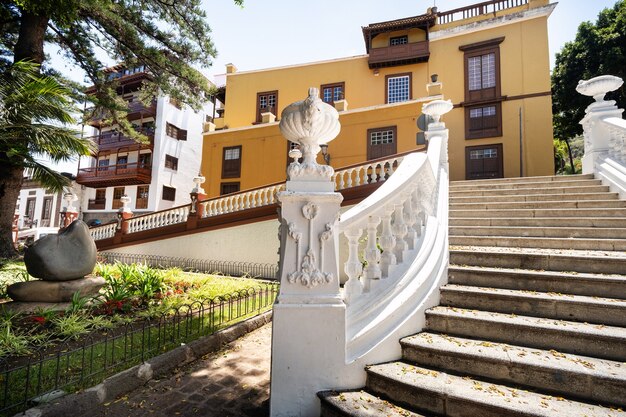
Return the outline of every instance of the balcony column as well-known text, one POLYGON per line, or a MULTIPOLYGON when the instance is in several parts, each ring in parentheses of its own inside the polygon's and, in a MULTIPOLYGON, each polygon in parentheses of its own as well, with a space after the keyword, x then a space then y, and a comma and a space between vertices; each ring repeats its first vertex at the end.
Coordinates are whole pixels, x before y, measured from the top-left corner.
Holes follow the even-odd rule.
POLYGON ((202 187, 202 185, 205 181, 205 177, 200 173, 195 178, 194 176, 193 181, 195 185, 190 194, 190 199, 191 201, 189 213, 187 220, 187 230, 194 229, 197 227, 197 222, 205 216, 205 206, 199 203, 207 198, 205 191, 202 187))
POLYGON ((67 203, 66 207, 60 212, 60 228, 65 228, 78 218, 78 210, 73 206, 73 202, 78 200, 78 198, 74 193, 68 192, 63 195, 63 198, 67 203))
POLYGON ((280 204, 280 256, 279 267, 280 291, 273 311, 270 417, 312 416, 320 413, 316 391, 339 385, 333 370, 344 365, 346 343, 345 339, 346 309, 339 286, 338 243, 337 223, 342 195, 334 191, 333 167, 315 162, 321 146, 335 138, 340 131, 339 118, 336 109, 320 100, 317 89, 311 88, 305 100, 291 104, 282 113, 279 127, 283 136, 289 141, 299 144, 303 160, 298 162, 298 152, 292 150, 289 155, 295 159, 287 169, 288 178, 285 191, 278 193, 280 204))

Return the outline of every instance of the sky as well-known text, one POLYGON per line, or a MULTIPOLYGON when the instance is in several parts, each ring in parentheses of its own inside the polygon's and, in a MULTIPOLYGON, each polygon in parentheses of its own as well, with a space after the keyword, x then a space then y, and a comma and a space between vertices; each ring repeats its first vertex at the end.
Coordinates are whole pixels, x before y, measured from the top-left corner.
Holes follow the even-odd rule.
MULTIPOLYGON (((201 70, 212 80, 215 75, 224 74, 226 63, 233 63, 241 71, 252 70, 331 59, 364 54, 365 48, 361 27, 372 23, 423 14, 431 6, 436 5, 441 12, 478 3, 479 0, 317 0, 310 1, 280 0, 244 0, 244 7, 239 7, 231 0, 202 0, 212 32, 211 36, 218 52, 211 68, 201 70)), ((554 56, 566 42, 574 39, 579 24, 584 21, 595 21, 600 10, 615 5, 616 0, 561 0, 548 21, 551 68, 554 64, 554 56)), ((84 72, 65 63, 62 55, 49 48, 53 66, 78 82, 84 82, 84 72)), ((76 171, 75 163, 63 163, 58 169, 72 172, 76 171)))

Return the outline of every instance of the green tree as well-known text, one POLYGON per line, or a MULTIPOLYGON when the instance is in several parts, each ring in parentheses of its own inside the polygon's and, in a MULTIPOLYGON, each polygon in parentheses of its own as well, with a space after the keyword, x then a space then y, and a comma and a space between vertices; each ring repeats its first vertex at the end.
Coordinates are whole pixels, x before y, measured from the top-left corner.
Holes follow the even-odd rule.
MULTIPOLYGON (((75 130, 66 127, 75 123, 72 113, 77 111, 70 97, 70 90, 53 77, 39 74, 39 64, 21 61, 16 63, 0 75, 0 154, 4 156, 4 160, 0 165, 0 175, 3 179, 3 185, 7 190, 19 192, 22 181, 22 173, 26 169, 32 178, 50 190, 61 191, 67 184, 67 178, 42 164, 38 159, 45 154, 54 162, 66 161, 77 155, 88 155, 91 150, 91 142, 80 138, 75 130)), ((15 254, 10 237, 15 201, 0 198, 0 233, 4 236, 8 235, 9 239, 0 241, 0 257, 10 257, 15 254)))
MULTIPOLYGON (((57 45, 67 60, 83 69, 90 84, 94 85, 95 93, 88 98, 95 103, 94 111, 106 110, 109 121, 119 124, 125 133, 141 140, 125 118, 126 106, 115 94, 116 80, 107 80, 102 70, 104 65, 98 57, 105 55, 130 67, 143 64, 153 75, 153 80, 144 84, 144 96, 148 97, 161 91, 196 108, 207 99, 211 92, 208 82, 194 66, 208 67, 216 52, 210 37, 210 30, 200 0, 1 0, 0 4, 0 72, 6 72, 14 63, 25 60, 41 65, 46 73, 57 75, 52 68, 47 68, 44 46, 57 45)), ((24 166, 13 162, 11 152, 0 149, 0 240, 0 257, 9 254, 10 232, 10 221, 20 189, 24 166)), ((30 142, 30 138, 22 136, 21 141, 30 142)), ((241 5, 244 0, 233 0, 235 4, 241 5)))
MULTIPOLYGON (((554 135, 560 140, 566 141, 582 133, 582 128, 579 123, 585 115, 584 110, 591 102, 589 98, 579 94, 575 89, 578 81, 608 74, 618 76, 626 80, 626 0, 620 0, 611 8, 604 9, 599 15, 596 22, 584 22, 579 26, 575 41, 566 43, 562 49, 556 56, 556 63, 552 75, 553 113, 554 135)), ((608 95, 607 98, 616 100, 622 109, 626 103, 626 86, 608 95)))

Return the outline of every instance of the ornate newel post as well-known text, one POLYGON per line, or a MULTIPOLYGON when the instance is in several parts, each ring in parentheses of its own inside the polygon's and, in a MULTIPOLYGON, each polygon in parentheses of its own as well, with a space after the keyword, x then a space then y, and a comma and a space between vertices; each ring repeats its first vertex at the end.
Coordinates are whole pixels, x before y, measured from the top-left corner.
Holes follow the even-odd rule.
POLYGON ((338 135, 340 128, 337 110, 318 99, 318 89, 311 88, 305 101, 293 103, 281 113, 280 131, 286 139, 299 145, 304 160, 299 164, 299 152, 293 151, 289 154, 294 160, 287 169, 288 178, 285 190, 277 195, 281 205, 280 230, 280 292, 274 308, 270 416, 319 416, 319 402, 315 393, 322 389, 340 385, 334 370, 343 365, 345 358, 345 306, 340 292, 337 250, 338 240, 337 225, 342 194, 334 192, 333 171, 331 166, 317 164, 316 157, 320 150, 320 144, 326 144, 338 135))
POLYGON ((75 220, 78 218, 78 210, 72 204, 79 199, 74 193, 68 192, 63 195, 63 198, 66 202, 66 207, 60 212, 61 218, 61 228, 64 228, 68 226, 75 220))
POLYGON ((611 143, 611 133, 608 128, 604 123, 599 123, 601 120, 612 117, 620 118, 623 111, 616 106, 616 102, 612 100, 608 101, 604 100, 605 94, 621 87, 624 81, 621 78, 609 75, 605 75, 586 80, 581 80, 576 88, 579 93, 587 96, 591 96, 596 100, 584 110, 586 114, 580 123, 583 125, 584 133, 584 155, 582 159, 583 174, 590 174, 597 171, 596 165, 598 158, 607 157, 621 159, 621 149, 615 149, 615 144, 611 143))
POLYGON ((193 178, 194 186, 190 193, 190 198, 191 202, 190 206, 189 215, 187 219, 187 229, 192 229, 196 227, 198 219, 204 218, 204 206, 198 203, 203 200, 207 198, 205 191, 202 186, 206 179, 200 172, 196 177, 193 178))
POLYGON ((133 214, 130 208, 128 207, 131 200, 125 193, 120 199, 121 204, 122 202, 122 207, 119 209, 117 214, 118 220, 117 232, 121 232, 123 234, 128 234, 128 224, 127 220, 133 217, 133 214))

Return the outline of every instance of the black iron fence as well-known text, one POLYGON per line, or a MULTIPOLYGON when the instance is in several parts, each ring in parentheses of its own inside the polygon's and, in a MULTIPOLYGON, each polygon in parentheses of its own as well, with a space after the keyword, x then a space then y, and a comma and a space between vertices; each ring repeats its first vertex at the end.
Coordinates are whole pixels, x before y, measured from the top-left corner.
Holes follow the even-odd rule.
POLYGON ((278 284, 266 283, 261 286, 237 292, 230 295, 183 305, 155 317, 132 322, 104 332, 95 332, 77 341, 66 341, 52 349, 43 349, 26 357, 0 359, 0 416, 11 416, 37 404, 41 400, 60 391, 71 392, 98 384, 107 377, 141 363, 146 360, 200 337, 208 335, 244 319, 257 315, 272 306, 278 291, 278 284))
POLYGON ((196 259, 179 257, 173 257, 154 255, 132 254, 109 252, 100 252, 99 255, 104 262, 111 263, 116 261, 129 264, 134 263, 143 263, 152 267, 163 268, 177 267, 186 270, 209 273, 216 273, 233 276, 247 276, 253 278, 261 278, 275 280, 278 268, 277 264, 258 263, 231 261, 223 261, 196 259))

